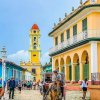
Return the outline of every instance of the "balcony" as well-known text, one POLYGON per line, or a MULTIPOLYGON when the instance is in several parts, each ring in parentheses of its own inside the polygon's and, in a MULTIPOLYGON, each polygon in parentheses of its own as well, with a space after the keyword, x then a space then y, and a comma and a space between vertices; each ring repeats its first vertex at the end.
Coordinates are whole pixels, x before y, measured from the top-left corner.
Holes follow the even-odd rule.
POLYGON ((49 52, 50 55, 55 53, 66 48, 72 46, 70 45, 78 44, 76 43, 83 41, 81 40, 86 40, 90 38, 100 38, 100 30, 88 30, 86 31, 85 31, 73 36, 74 37, 67 39, 69 40, 65 40, 65 41, 50 49, 49 52))

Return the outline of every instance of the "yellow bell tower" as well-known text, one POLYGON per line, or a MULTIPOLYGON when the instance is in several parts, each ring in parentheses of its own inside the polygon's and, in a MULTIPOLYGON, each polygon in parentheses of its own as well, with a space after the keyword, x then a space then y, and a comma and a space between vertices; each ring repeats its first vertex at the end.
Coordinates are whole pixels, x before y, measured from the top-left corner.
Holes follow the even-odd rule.
POLYGON ((38 24, 34 24, 30 30, 29 37, 30 35, 30 40, 29 55, 29 61, 27 62, 22 62, 21 60, 20 65, 24 68, 25 68, 30 72, 33 74, 33 80, 39 81, 40 79, 41 81, 41 68, 40 55, 41 51, 40 46, 40 31, 38 26, 36 25, 38 24))
POLYGON ((40 51, 41 53, 40 48, 40 31, 37 25, 38 24, 34 24, 31 29, 30 32, 30 46, 29 50, 30 58, 30 62, 31 62, 35 65, 39 65, 40 63, 40 51))

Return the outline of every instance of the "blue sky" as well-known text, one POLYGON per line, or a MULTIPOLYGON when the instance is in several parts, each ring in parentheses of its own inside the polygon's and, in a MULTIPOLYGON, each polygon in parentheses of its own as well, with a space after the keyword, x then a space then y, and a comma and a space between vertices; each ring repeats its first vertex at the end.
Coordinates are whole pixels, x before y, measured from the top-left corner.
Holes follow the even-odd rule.
MULTIPOLYGON (((75 8, 80 5, 79 4, 80 0, 0 0, 0 48, 1 50, 2 46, 6 46, 7 50, 7 54, 9 59, 18 63, 20 59, 27 60, 28 53, 27 51, 29 47, 29 31, 31 27, 34 23, 37 23, 41 31, 41 42, 42 58, 43 58, 42 62, 45 63, 49 58, 49 56, 47 60, 45 57, 47 57, 49 48, 51 48, 53 44, 52 42, 52 38, 48 37, 48 34, 52 29, 54 22, 58 22, 59 17, 62 18, 64 18, 64 13, 70 13, 73 5, 75 8), (23 55, 26 57, 22 57, 23 55), (25 54, 27 55, 25 56, 24 54, 25 54)), ((82 0, 85 1, 87 0, 82 0)))

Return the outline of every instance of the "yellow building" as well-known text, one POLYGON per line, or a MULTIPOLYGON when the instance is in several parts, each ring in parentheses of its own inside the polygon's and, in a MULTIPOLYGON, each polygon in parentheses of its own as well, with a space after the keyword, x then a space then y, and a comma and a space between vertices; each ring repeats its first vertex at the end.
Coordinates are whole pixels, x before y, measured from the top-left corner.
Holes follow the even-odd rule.
MULTIPOLYGON (((62 20, 60 19, 58 24, 53 26, 55 27, 53 29, 49 34, 50 35, 48 36, 53 37, 54 45, 53 43, 53 48, 51 48, 49 54, 52 58, 52 68, 53 70, 58 69, 60 73, 61 72, 64 72, 65 74, 66 81, 81 81, 86 78, 90 79, 89 80, 90 83, 91 81, 91 73, 100 73, 100 0, 88 0, 84 3, 81 2, 79 7, 76 9, 73 8, 71 13, 69 15, 65 14, 65 18, 62 20)), ((96 75, 98 74, 93 74, 96 75)))
POLYGON ((41 51, 40 46, 40 31, 38 26, 36 25, 38 24, 34 24, 31 29, 30 32, 29 36, 30 34, 30 41, 29 56, 30 58, 28 62, 23 62, 21 61, 20 65, 23 67, 28 69, 28 71, 31 71, 34 75, 34 79, 37 81, 41 79, 41 74, 40 76, 41 72, 41 69, 40 56, 41 51))

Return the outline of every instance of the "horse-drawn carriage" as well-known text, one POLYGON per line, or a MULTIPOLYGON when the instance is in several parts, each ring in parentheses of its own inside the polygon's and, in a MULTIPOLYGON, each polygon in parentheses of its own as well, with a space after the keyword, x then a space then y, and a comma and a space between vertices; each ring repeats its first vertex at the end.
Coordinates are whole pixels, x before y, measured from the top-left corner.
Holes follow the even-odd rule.
POLYGON ((43 100, 62 100, 63 97, 64 99, 65 100, 64 89, 64 74, 63 73, 59 73, 61 76, 63 80, 63 84, 61 81, 59 84, 61 90, 58 95, 57 90, 56 82, 55 85, 52 85, 52 73, 45 73, 43 76, 43 100))

